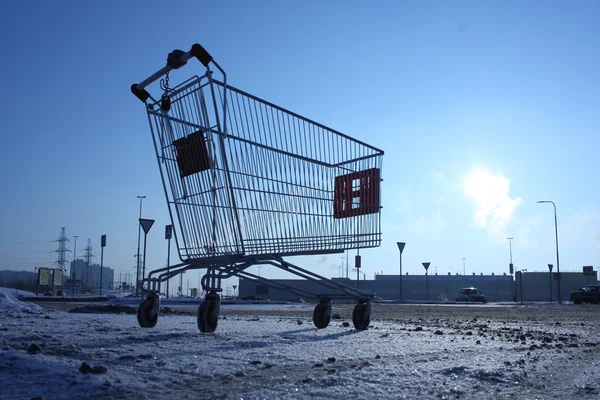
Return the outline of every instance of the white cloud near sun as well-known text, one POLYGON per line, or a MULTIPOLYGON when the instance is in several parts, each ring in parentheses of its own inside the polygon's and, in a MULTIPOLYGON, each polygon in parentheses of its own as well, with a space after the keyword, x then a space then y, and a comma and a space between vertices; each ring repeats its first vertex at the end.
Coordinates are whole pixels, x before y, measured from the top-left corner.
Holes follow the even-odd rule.
POLYGON ((524 201, 519 197, 513 198, 509 195, 510 188, 510 184, 509 180, 501 176, 495 175, 486 170, 477 168, 470 172, 466 177, 464 183, 464 189, 466 193, 476 206, 476 210, 473 215, 473 221, 476 227, 486 229, 491 238, 506 241, 506 229, 514 215, 517 206, 524 201))

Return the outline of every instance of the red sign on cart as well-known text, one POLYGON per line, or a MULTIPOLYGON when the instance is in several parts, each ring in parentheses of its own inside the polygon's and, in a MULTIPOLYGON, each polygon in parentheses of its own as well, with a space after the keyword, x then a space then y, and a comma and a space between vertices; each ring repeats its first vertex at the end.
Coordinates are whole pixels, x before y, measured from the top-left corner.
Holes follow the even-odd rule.
POLYGON ((370 214, 378 213, 380 209, 380 169, 376 168, 369 169, 340 176, 335 178, 334 202, 334 218, 338 219, 370 214))
POLYGON ((179 169, 179 173, 181 178, 210 169, 210 161, 204 135, 202 131, 198 131, 180 139, 175 140, 173 144, 176 150, 176 158, 179 169))

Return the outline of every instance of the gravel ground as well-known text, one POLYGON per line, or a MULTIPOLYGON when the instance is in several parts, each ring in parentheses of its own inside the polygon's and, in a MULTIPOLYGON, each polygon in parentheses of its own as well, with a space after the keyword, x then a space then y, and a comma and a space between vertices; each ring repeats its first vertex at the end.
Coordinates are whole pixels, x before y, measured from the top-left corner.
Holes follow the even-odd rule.
MULTIPOLYGON (((598 331, 600 307, 588 305, 417 305, 373 304, 372 324, 366 332, 353 330, 351 320, 352 304, 334 304, 332 323, 326 329, 318 330, 312 326, 312 306, 222 307, 219 328, 215 334, 198 334, 193 308, 163 307, 157 328, 140 329, 126 307, 103 306, 97 304, 84 307, 54 305, 72 312, 49 310, 37 322, 24 324, 4 318, 0 327, 0 344, 6 353, 11 349, 24 352, 33 344, 39 345, 46 355, 69 360, 74 366, 93 359, 109 369, 104 387, 95 389, 94 398, 138 399, 143 398, 216 399, 292 398, 437 399, 551 399, 600 398, 600 344, 598 331), (101 336, 69 337, 66 332, 78 330, 77 322, 101 332, 101 336), (139 386, 118 377, 133 372, 139 375, 139 386), (200 354, 204 361, 190 363, 190 358, 200 354), (149 349, 142 355, 139 346, 149 349)), ((51 392, 44 399, 62 397, 51 392)), ((72 392, 67 398, 77 398, 79 392, 72 392)))

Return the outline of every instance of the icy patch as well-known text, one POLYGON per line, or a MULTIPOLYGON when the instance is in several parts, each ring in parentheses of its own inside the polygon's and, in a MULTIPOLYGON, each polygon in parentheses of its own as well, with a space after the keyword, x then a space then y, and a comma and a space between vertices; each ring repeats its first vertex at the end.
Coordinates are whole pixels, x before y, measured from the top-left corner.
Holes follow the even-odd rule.
POLYGON ((42 354, 30 354, 10 348, 4 351, 0 351, 0 370, 10 371, 10 374, 0 374, 0 387, 4 388, 0 398, 23 398, 35 395, 56 399, 87 398, 92 395, 99 395, 107 392, 110 385, 103 376, 87 375, 78 372, 79 365, 75 362, 62 362, 53 357, 49 357, 42 354), (29 387, 27 396, 23 395, 23 387, 29 387), (36 383, 35 388, 31 388, 32 382, 36 383))

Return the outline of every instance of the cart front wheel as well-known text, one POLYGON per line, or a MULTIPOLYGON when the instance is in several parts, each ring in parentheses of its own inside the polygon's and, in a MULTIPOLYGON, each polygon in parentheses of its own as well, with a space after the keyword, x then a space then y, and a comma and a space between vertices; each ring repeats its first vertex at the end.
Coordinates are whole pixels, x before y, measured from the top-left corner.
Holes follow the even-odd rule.
POLYGON ((316 305, 313 314, 313 322, 316 328, 320 329, 324 329, 329 325, 331 318, 331 301, 325 300, 316 305))
POLYGON ((148 296, 139 306, 137 312, 137 319, 140 326, 144 328, 153 328, 157 324, 160 299, 157 297, 152 296, 148 296))
POLYGON ((371 305, 370 301, 362 301, 357 305, 356 305, 353 311, 352 318, 354 327, 358 330, 366 330, 370 323, 371 309, 371 305))
POLYGON ((218 323, 218 318, 220 310, 220 299, 218 294, 213 293, 207 295, 205 299, 200 305, 198 310, 197 323, 200 332, 212 333, 216 330, 218 323))

